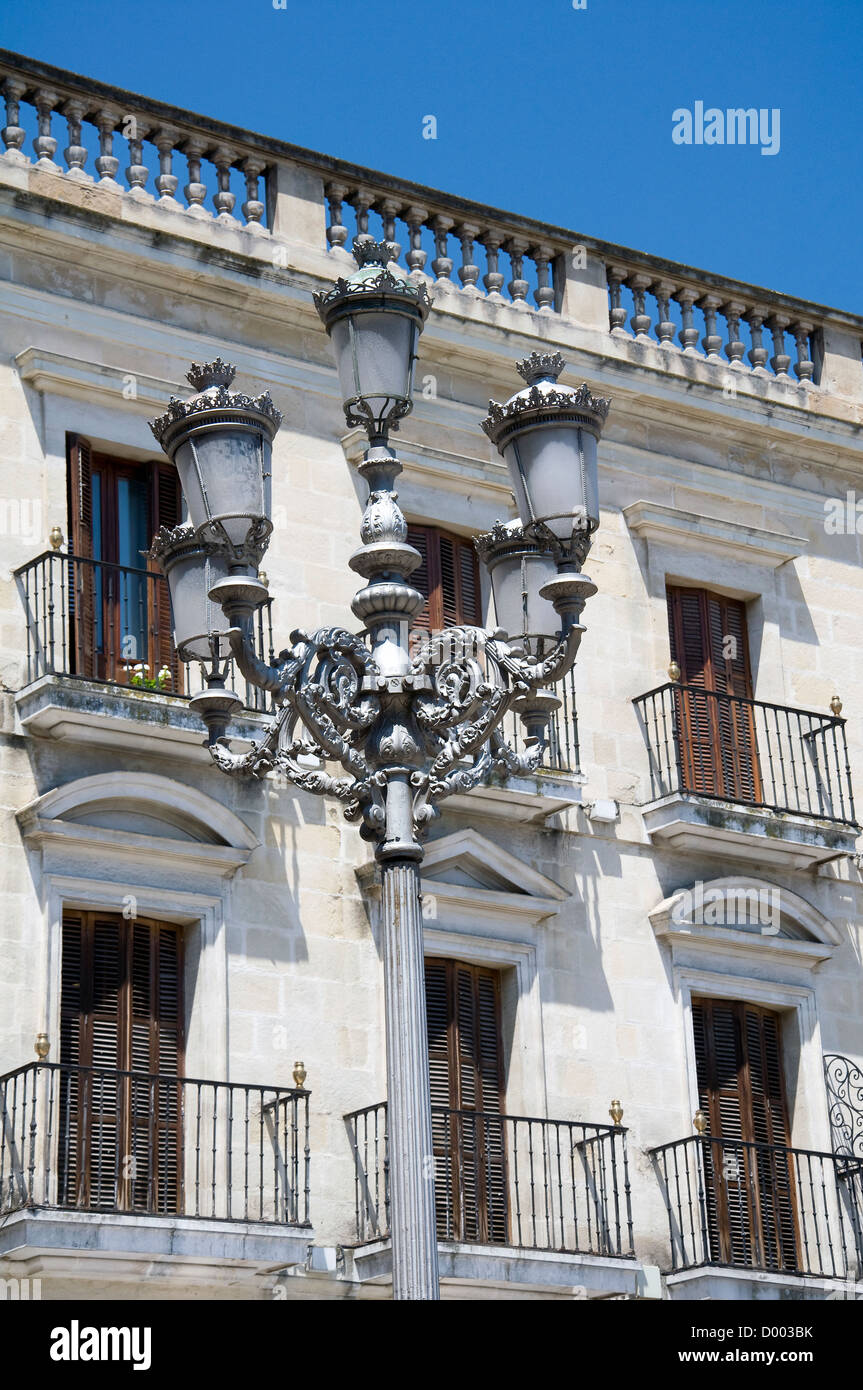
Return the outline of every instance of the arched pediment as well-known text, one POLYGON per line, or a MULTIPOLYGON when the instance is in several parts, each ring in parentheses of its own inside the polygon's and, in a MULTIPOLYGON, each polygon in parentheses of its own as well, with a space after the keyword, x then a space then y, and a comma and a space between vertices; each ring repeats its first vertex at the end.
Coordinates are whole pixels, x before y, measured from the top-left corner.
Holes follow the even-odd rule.
POLYGON ((837 929, 825 916, 799 895, 779 885, 749 876, 727 876, 682 887, 666 898, 648 914, 656 935, 675 946, 715 953, 759 956, 764 960, 783 958, 814 967, 829 956, 841 940, 837 929))
POLYGON ((44 794, 17 814, 23 837, 33 847, 51 846, 55 851, 76 849, 82 856, 165 856, 171 861, 209 867, 223 874, 232 872, 245 861, 258 842, 251 830, 233 811, 197 789, 161 775, 143 772, 115 771, 76 779, 44 794))

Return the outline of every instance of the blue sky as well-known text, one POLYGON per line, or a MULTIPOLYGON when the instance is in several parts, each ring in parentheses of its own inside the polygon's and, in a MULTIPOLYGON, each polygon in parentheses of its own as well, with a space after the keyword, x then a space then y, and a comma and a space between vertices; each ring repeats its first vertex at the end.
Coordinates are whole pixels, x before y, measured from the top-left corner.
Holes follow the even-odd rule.
POLYGON ((425 5, 379 0, 291 0, 277 10, 271 0, 150 0, 146 3, 43 0, 6 9, 2 43, 10 49, 239 125, 545 221, 858 313, 863 312, 861 148, 863 144, 863 0, 586 0, 586 8, 575 9, 571 0, 440 0, 425 5), (672 141, 672 112, 699 102, 706 108, 779 108, 781 139, 777 155, 762 155, 758 146, 678 145, 672 141), (423 117, 436 116, 437 140, 423 140, 423 117))

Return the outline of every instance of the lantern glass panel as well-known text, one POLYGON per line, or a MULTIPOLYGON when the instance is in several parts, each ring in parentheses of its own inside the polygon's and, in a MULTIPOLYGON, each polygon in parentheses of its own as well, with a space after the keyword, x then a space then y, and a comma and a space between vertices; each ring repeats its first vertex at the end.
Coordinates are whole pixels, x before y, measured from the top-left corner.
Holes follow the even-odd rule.
POLYGON ((391 311, 360 311, 337 320, 332 327, 332 339, 337 358, 340 388, 344 400, 361 397, 367 402, 374 418, 379 419, 387 414, 394 401, 410 398, 412 367, 416 346, 416 322, 410 315, 391 311))
POLYGON ((232 544, 240 547, 249 531, 249 518, 269 517, 271 509, 271 444, 260 431, 220 427, 196 432, 177 449, 175 458, 191 524, 196 528, 219 517, 232 544))
POLYGON ((574 516, 586 515, 595 526, 599 521, 597 486, 597 440, 591 432, 562 423, 558 425, 543 425, 520 433, 505 446, 504 455, 510 470, 519 510, 525 521, 544 521, 559 539, 566 540, 572 534, 574 516))
POLYGON ((524 551, 504 555, 490 562, 489 567, 497 621, 511 638, 521 637, 531 639, 531 645, 546 645, 556 640, 560 627, 560 619, 549 601, 540 597, 539 589, 558 574, 552 556, 540 552, 524 551))
POLYGON ((228 559, 223 553, 207 554, 204 550, 196 549, 178 556, 169 566, 167 575, 171 598, 174 644, 184 660, 197 659, 208 663, 212 658, 209 634, 221 634, 216 655, 220 661, 229 655, 229 646, 224 635, 228 625, 220 606, 208 598, 209 589, 228 574, 228 559))

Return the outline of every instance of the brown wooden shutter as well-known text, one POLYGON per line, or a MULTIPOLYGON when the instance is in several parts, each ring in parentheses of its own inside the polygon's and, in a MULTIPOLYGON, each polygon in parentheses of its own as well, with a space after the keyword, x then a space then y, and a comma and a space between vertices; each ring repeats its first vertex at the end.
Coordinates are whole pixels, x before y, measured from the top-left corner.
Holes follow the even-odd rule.
POLYGON ((174 1079, 182 1075, 183 1042, 182 937, 178 927, 142 919, 126 920, 117 914, 64 912, 61 999, 60 1155, 60 1200, 92 1208, 150 1211, 178 1211, 181 1147, 180 1088, 174 1079))
POLYGON ((432 527, 410 526, 407 540, 423 555, 423 564, 410 576, 410 581, 427 599, 426 608, 413 620, 413 626, 426 630, 439 631, 448 627, 460 625, 481 625, 482 617, 478 562, 472 542, 432 527))
MULTIPOLYGON (((174 648, 170 596, 167 581, 154 561, 148 559, 148 569, 155 577, 151 584, 152 603, 150 607, 151 629, 149 662, 151 676, 155 677, 164 666, 172 672, 171 691, 182 694, 183 667, 174 648)), ((154 534, 161 528, 173 529, 180 524, 182 508, 181 490, 176 469, 167 465, 155 464, 151 476, 151 501, 150 508, 154 534)))
POLYGON ((684 789, 698 794, 721 796, 750 804, 759 804, 761 793, 754 714, 750 701, 752 696, 745 603, 704 590, 668 586, 667 599, 671 657, 680 665, 682 690, 677 697, 684 789))
POLYGON ((706 999, 693 1001, 693 1026, 700 1107, 708 1117, 708 1134, 725 1144, 704 1143, 705 1195, 712 1258, 739 1265, 762 1265, 772 1270, 797 1268, 796 1206, 791 1165, 786 1151, 791 1139, 784 1093, 778 1015, 754 1005, 706 999))
POLYGON ((88 678, 97 678, 95 620, 97 597, 97 570, 92 563, 93 555, 92 450, 89 441, 75 434, 66 434, 67 458, 68 542, 68 599, 70 623, 70 646, 75 674, 88 678))
POLYGON ((438 1231, 440 1238, 506 1242, 508 1229, 504 1123, 500 1118, 504 1109, 499 987, 498 973, 462 962, 429 959, 426 963, 426 999, 432 1107, 445 1107, 447 1114, 433 1113, 433 1123, 438 1231))

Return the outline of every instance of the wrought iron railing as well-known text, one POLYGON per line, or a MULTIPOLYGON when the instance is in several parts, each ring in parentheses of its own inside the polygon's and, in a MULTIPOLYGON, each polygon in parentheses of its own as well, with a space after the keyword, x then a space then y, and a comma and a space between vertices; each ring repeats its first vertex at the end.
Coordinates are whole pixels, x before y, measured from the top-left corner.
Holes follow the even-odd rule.
POLYGON ((305 1226, 309 1224, 310 1170, 308 1091, 272 1086, 240 1084, 37 1061, 0 1077, 0 1216, 25 1208, 181 1216, 228 1221, 269 1222, 305 1226))
POLYGON ((856 826, 844 720, 837 716, 802 710, 670 682, 634 699, 649 756, 650 800, 655 800, 675 792, 856 826))
POLYGON ((853 1279, 863 1277, 863 1159, 795 1148, 696 1135, 650 1150, 662 1185, 669 1222, 672 1271, 706 1265, 763 1270, 786 1274, 853 1279))
POLYGON ((834 1150, 837 1155, 853 1156, 863 1160, 863 1069, 849 1058, 838 1054, 824 1054, 825 1077, 834 1150))
MULTIPOLYGON (((136 689, 150 689, 153 683, 167 694, 192 695, 204 685, 196 664, 182 665, 173 649, 169 590, 165 578, 159 573, 47 550, 14 572, 26 617, 26 652, 23 681, 26 686, 50 673, 136 689), (171 678, 159 685, 158 676, 161 668, 167 668, 171 678)), ((227 684, 239 694, 248 710, 264 711, 268 706, 266 693, 244 680, 230 663, 227 684)), ((269 601, 258 609, 255 621, 256 652, 264 660, 273 660, 271 608, 269 601)))
MULTIPOLYGON (((548 730, 548 747, 542 761, 542 770, 575 774, 581 771, 574 670, 570 670, 564 678, 553 688, 553 692, 562 702, 560 707, 551 714, 548 730)), ((517 713, 511 713, 504 722, 504 732, 514 748, 520 751, 524 746, 524 728, 517 713)))
MULTIPOLYGON (((524 1249, 626 1257, 634 1255, 626 1133, 623 1127, 508 1115, 432 1106, 432 1115, 438 1240, 449 1242, 501 1245, 524 1249)), ((355 1161, 356 1240, 361 1245, 388 1238, 390 1226, 388 1163, 387 1105, 385 1101, 344 1116, 355 1161)))

